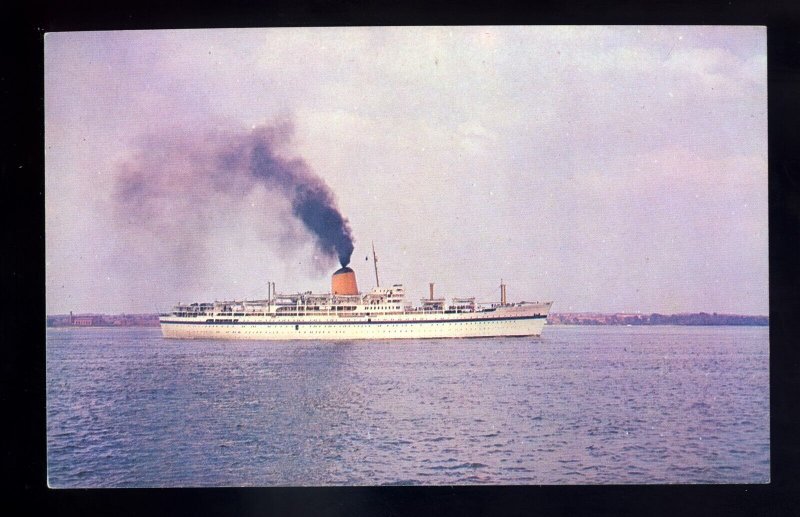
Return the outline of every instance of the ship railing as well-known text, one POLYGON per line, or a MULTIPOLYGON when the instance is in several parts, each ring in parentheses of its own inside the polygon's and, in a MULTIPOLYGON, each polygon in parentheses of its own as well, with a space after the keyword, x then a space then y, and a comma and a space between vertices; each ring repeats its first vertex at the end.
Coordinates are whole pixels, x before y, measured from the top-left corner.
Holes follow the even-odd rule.
POLYGON ((443 307, 434 308, 428 307, 419 307, 414 309, 414 313, 415 312, 426 314, 440 314, 445 312, 445 308, 443 307))
POLYGON ((358 301, 362 299, 362 295, 349 295, 338 294, 330 296, 334 302, 341 301, 348 301, 346 302, 358 301))

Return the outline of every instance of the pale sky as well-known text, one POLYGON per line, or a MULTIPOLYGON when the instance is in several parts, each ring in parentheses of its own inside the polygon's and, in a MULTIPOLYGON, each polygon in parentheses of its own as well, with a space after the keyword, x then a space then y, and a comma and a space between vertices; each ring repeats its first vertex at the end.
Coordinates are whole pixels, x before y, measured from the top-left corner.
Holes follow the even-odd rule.
POLYGON ((429 281, 441 295, 497 300, 502 277, 511 301, 554 300, 553 311, 768 313, 767 134, 766 29, 762 27, 507 27, 256 29, 50 33, 45 37, 46 312, 153 312, 183 302, 265 297, 267 281, 275 281, 280 292, 327 291, 336 264, 320 263, 313 244, 277 194, 253 186, 221 187, 197 161, 217 151, 208 134, 247 135, 260 128, 288 127, 281 151, 285 159, 300 159, 331 188, 356 240, 351 264, 362 292, 375 286, 370 242, 376 242, 381 284, 403 283, 414 301, 427 294, 429 281), (158 217, 130 219, 116 197, 122 177, 141 170, 143 184, 158 183, 158 217))

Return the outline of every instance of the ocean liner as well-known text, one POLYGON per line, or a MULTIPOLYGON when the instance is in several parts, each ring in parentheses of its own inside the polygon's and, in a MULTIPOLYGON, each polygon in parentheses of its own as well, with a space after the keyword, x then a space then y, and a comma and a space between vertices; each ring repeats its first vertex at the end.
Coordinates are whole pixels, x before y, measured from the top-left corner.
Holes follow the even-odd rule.
POLYGON ((506 299, 506 286, 501 282, 499 303, 477 303, 475 298, 453 298, 450 302, 434 296, 434 284, 430 284, 430 296, 416 306, 406 299, 404 287, 399 284, 380 288, 376 266, 376 287, 366 294, 359 293, 354 270, 344 266, 333 274, 331 293, 315 294, 309 292, 293 294, 278 294, 273 283, 269 283, 267 299, 184 304, 177 304, 170 313, 159 315, 162 332, 165 338, 192 339, 321 340, 389 339, 450 338, 512 336, 540 336, 552 302, 525 302, 509 303, 506 299))

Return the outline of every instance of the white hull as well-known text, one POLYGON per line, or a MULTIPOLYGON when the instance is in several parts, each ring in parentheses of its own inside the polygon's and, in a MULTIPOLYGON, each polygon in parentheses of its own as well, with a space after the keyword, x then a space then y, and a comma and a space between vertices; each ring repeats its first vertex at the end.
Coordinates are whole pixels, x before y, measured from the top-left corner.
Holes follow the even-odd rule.
POLYGON ((293 340, 358 340, 485 337, 518 336, 539 336, 545 324, 550 303, 501 307, 488 312, 444 313, 406 313, 365 316, 316 315, 312 316, 245 316, 237 318, 237 322, 222 322, 206 321, 206 318, 166 316, 161 318, 162 332, 165 338, 191 339, 293 340))

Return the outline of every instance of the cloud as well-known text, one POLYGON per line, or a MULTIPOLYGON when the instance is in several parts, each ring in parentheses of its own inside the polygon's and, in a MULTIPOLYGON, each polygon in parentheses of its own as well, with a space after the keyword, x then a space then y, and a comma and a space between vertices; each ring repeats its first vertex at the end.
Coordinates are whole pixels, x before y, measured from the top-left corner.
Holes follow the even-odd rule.
MULTIPOLYGON (((326 277, 312 274, 315 246, 295 240, 298 259, 263 251, 262 239, 288 244, 292 217, 274 224, 290 224, 286 235, 271 233, 267 224, 232 225, 256 216, 252 205, 281 203, 258 189, 244 189, 242 204, 224 196, 199 210, 195 192, 169 197, 169 217, 200 217, 207 239, 190 228, 163 246, 173 251, 159 255, 138 230, 125 231, 125 238, 142 246, 125 270, 108 269, 124 239, 109 228, 108 213, 117 165, 141 146, 140 134, 175 135, 175 128, 190 128, 198 133, 257 126, 286 117, 295 121, 295 137, 284 145, 285 156, 301 157, 331 187, 360 244, 377 240, 383 277, 405 282, 413 296, 422 295, 429 280, 461 295, 467 287, 494 295, 498 276, 514 282, 513 291, 525 298, 552 297, 567 305, 600 310, 628 307, 662 311, 659 291, 675 288, 668 301, 690 309, 762 311, 767 307, 766 258, 766 30, 756 27, 406 27, 74 33, 47 35, 45 55, 48 287, 65 285, 73 297, 67 306, 60 291, 48 290, 48 308, 115 303, 102 289, 88 289, 97 279, 114 278, 121 287, 139 266, 138 279, 156 275, 162 285, 126 297, 126 308, 142 297, 173 303, 176 289, 194 296, 233 296, 245 289, 246 276, 279 278, 285 285, 325 289, 326 277), (169 285, 169 276, 158 263, 187 249, 187 267, 210 263, 193 287, 169 285), (691 286, 714 273, 716 288, 699 293, 691 286)), ((179 228, 165 222, 161 236, 179 228)))

